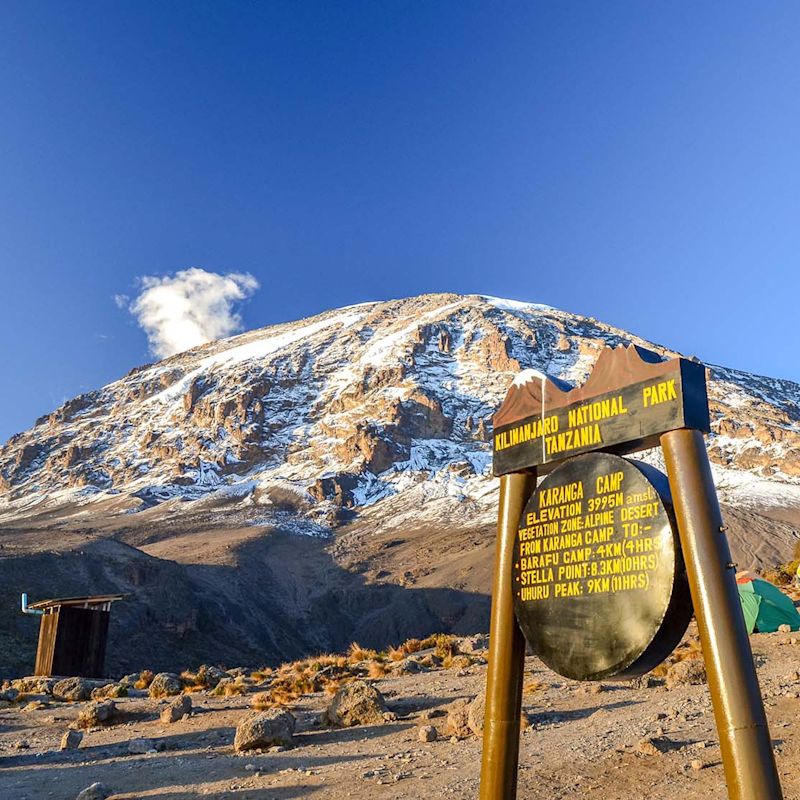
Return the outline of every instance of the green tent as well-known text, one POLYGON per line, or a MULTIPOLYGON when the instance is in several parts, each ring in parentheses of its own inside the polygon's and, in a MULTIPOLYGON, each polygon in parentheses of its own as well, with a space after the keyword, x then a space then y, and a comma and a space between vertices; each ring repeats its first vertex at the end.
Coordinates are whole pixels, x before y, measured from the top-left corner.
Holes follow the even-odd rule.
POLYGON ((775 632, 781 624, 788 624, 793 631, 800 629, 800 615, 796 609, 792 600, 774 585, 763 579, 757 578, 737 581, 737 587, 748 632, 775 632))

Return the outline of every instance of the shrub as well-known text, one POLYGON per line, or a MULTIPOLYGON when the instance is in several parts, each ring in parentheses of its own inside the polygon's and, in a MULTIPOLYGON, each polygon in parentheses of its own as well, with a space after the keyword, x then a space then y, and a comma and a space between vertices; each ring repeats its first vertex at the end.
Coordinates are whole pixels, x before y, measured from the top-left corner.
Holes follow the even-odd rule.
POLYGON ((348 651, 348 661, 352 664, 367 660, 376 658, 378 654, 375 650, 362 648, 357 642, 352 642, 348 651))
POLYGON ((270 692, 260 692, 254 695, 251 700, 251 706, 257 710, 265 710, 274 706, 270 692))
POLYGON ((148 689, 154 677, 154 673, 149 670, 145 670, 140 673, 138 680, 134 683, 134 688, 139 689, 148 689))
POLYGON ((373 679, 384 677, 387 673, 387 668, 381 661, 374 660, 369 663, 368 676, 373 679))
POLYGON ((402 646, 399 648, 390 647, 387 652, 387 656, 390 660, 395 661, 401 661, 406 655, 406 653, 402 646))

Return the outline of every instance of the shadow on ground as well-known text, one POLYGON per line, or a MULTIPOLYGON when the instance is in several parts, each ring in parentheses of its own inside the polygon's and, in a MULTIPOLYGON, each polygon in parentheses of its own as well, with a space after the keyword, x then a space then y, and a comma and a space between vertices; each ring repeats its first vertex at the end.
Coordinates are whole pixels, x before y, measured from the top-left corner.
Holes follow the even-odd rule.
MULTIPOLYGON (((262 666, 321 652, 345 650, 352 640, 376 649, 443 630, 463 635, 488 629, 489 596, 459 589, 406 587, 391 583, 370 583, 360 573, 342 568, 330 554, 330 541, 272 531, 249 540, 232 551, 233 564, 182 564, 154 557, 117 539, 94 538, 73 549, 22 554, 0 561, 0 677, 31 673, 38 635, 38 619, 18 614, 18 597, 24 591, 34 598, 123 592, 128 598, 113 607, 106 664, 110 675, 142 670, 178 670, 203 664, 262 666)), ((12 533, 0 531, 0 540, 12 533)))

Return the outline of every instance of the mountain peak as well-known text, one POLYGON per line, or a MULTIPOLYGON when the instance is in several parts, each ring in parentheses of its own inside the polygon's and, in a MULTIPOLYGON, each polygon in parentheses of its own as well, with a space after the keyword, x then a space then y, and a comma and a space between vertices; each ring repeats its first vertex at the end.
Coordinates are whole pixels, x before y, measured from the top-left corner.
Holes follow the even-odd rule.
MULTIPOLYGON (((510 385, 522 386, 545 375, 572 385, 582 384, 603 347, 635 344, 669 357, 673 352, 603 323, 540 304, 476 295, 441 293, 332 309, 305 319, 269 326, 210 343, 135 370, 107 386, 74 399, 40 420, 34 428, 11 439, 0 451, 0 515, 10 518, 67 504, 92 504, 128 514, 173 501, 196 501, 212 496, 249 500, 253 519, 269 519, 271 496, 288 492, 301 499, 302 515, 322 533, 375 504, 406 493, 412 487, 426 486, 431 497, 446 496, 476 501, 486 496, 490 457, 490 420, 510 385)), ((710 449, 718 464, 753 470, 773 480, 792 481, 800 475, 800 392, 797 385, 715 367, 710 389, 715 427, 710 449)))

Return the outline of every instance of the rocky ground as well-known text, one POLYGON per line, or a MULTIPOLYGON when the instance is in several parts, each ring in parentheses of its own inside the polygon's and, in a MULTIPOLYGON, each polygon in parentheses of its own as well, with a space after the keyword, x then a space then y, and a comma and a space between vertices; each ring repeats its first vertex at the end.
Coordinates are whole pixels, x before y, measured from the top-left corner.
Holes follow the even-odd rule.
MULTIPOLYGON (((463 704, 482 693, 486 674, 485 653, 473 637, 468 658, 456 656, 435 667, 404 674, 410 663, 431 663, 424 651, 389 665, 391 674, 368 681, 382 693, 389 708, 372 724, 337 728, 323 718, 332 701, 330 692, 307 693, 286 706, 297 720, 291 745, 236 752, 233 741, 261 688, 274 684, 275 674, 263 678, 262 687, 245 678, 245 694, 230 696, 190 691, 191 713, 169 723, 186 709, 168 711, 177 698, 152 699, 146 690, 130 689, 131 696, 112 699, 117 711, 102 723, 91 701, 58 702, 51 694, 29 695, 0 709, 0 797, 16 800, 73 800, 94 782, 106 789, 83 797, 111 797, 115 800, 176 800, 200 796, 246 800, 282 800, 299 797, 342 798, 477 797, 482 742, 469 728, 480 727, 480 715, 463 704), (76 749, 60 749, 63 737, 83 719, 88 724, 76 749)), ((537 658, 527 658, 519 776, 520 798, 580 798, 670 800, 676 796, 709 800, 726 797, 719 747, 706 684, 687 684, 686 660, 642 683, 578 684, 548 671, 537 658)), ((755 634, 751 639, 786 799, 800 797, 800 737, 797 719, 800 709, 799 634, 755 634)))

